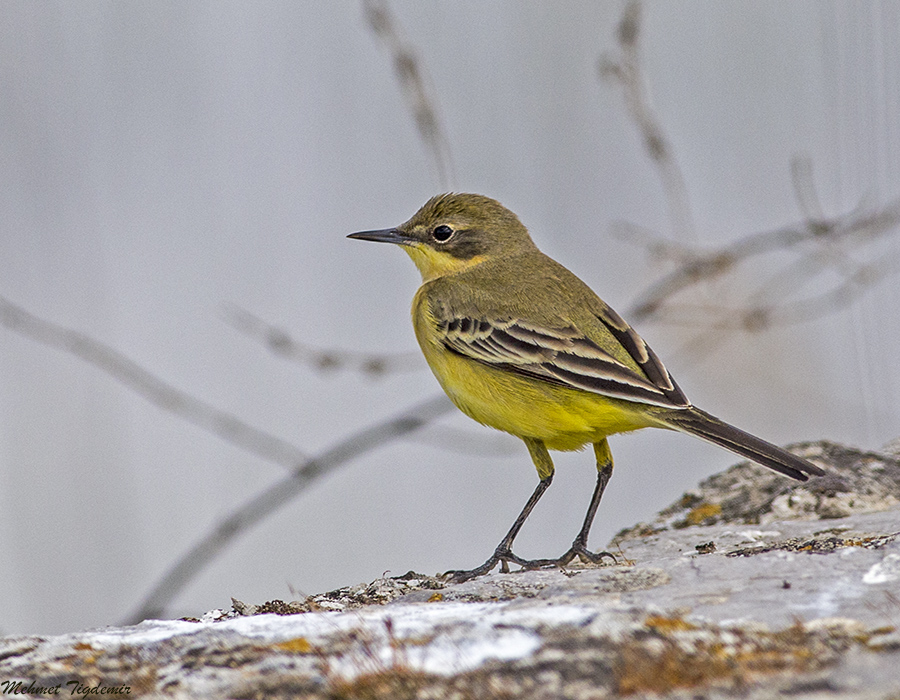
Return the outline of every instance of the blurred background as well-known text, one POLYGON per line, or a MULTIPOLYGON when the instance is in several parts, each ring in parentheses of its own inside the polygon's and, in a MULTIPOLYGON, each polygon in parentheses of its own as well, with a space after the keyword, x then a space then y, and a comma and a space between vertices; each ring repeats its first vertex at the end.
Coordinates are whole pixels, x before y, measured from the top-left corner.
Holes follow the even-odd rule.
MULTIPOLYGON (((460 0, 456 2, 42 2, 8 0, 0 6, 0 581, 1 633, 53 633, 127 620, 167 570, 234 510, 286 477, 289 469, 195 424, 241 421, 297 447, 294 457, 313 456, 441 392, 417 350, 408 315, 419 275, 402 251, 345 239, 349 232, 400 224, 433 194, 450 189, 488 194, 517 212, 543 250, 573 270, 640 330, 697 405, 775 443, 827 439, 874 450, 900 434, 897 204, 900 193, 900 3, 826 1, 725 3, 647 2, 640 11, 623 3, 460 0), (726 252, 720 275, 685 289, 662 286, 664 307, 647 314, 648 291, 706 251, 726 252), (274 337, 313 360, 279 357, 258 337, 269 325, 288 335, 274 337), (741 258, 747 240, 775 242, 764 254, 741 258), (184 420, 185 395, 199 403, 200 420, 184 420)), ((350 459, 235 539, 164 608, 165 616, 193 615, 240 600, 287 599, 412 570, 428 573, 476 566, 493 550, 537 481, 522 443, 450 412, 415 432, 350 459)), ((701 479, 738 461, 731 454, 682 435, 646 431, 610 440, 617 468, 595 524, 591 545, 602 548, 619 529, 651 516, 701 479)), ((516 542, 522 556, 556 556, 566 549, 580 524, 596 477, 591 453, 557 454, 557 478, 516 542)))

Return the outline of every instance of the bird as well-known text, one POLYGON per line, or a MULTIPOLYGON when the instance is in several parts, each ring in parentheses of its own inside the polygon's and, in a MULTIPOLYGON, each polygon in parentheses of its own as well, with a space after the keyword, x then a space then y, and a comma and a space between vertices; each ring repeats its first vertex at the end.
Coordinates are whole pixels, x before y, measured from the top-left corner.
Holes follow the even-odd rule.
POLYGON ((445 573, 452 582, 462 582, 487 573, 500 564, 502 572, 509 572, 509 563, 528 569, 566 566, 575 559, 597 564, 615 555, 588 549, 588 535, 614 467, 607 437, 649 427, 673 430, 699 437, 801 482, 825 472, 806 460, 723 421, 693 405, 654 352, 631 326, 572 272, 540 251, 517 215, 492 198, 477 194, 447 193, 432 197, 406 222, 393 228, 355 232, 348 238, 396 244, 410 256, 423 278, 412 302, 412 318, 416 339, 432 372, 453 403, 473 420, 522 439, 538 473, 539 482, 507 534, 482 566, 445 573), (583 523, 570 548, 558 558, 525 559, 512 552, 517 534, 552 481, 555 469, 549 451, 575 451, 592 444, 598 476, 583 523))

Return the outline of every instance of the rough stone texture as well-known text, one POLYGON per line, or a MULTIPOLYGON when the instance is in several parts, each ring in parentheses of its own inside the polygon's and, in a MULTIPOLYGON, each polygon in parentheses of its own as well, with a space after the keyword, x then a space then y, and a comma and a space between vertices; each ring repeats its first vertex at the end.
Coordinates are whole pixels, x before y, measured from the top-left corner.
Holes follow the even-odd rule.
POLYGON ((688 492, 666 509, 650 524, 642 523, 619 533, 613 541, 675 528, 722 523, 763 524, 777 520, 808 519, 839 519, 855 513, 877 512, 900 504, 900 438, 887 445, 882 453, 866 452, 823 441, 794 445, 791 450, 827 470, 827 475, 798 483, 752 462, 743 462, 702 482, 697 489, 688 492))
POLYGON ((392 699, 423 698, 472 700, 643 697, 650 693, 669 698, 802 698, 900 699, 900 471, 896 455, 867 453, 819 442, 801 449, 829 471, 829 476, 800 485, 743 464, 706 481, 648 525, 636 526, 616 537, 619 565, 490 575, 457 585, 413 572, 291 602, 276 601, 255 605, 234 601, 231 611, 211 611, 195 621, 149 621, 133 627, 87 631, 51 637, 14 637, 0 640, 0 693, 4 680, 48 688, 60 684, 60 695, 70 695, 75 685, 112 691, 127 686, 131 697, 392 699))

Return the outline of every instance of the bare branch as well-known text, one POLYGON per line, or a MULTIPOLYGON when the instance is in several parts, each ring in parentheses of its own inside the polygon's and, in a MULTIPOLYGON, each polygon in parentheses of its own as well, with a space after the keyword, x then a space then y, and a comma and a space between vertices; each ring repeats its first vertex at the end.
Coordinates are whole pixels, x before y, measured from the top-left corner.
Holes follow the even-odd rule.
POLYGON ((817 317, 823 316, 850 305, 877 283, 890 276, 900 272, 900 256, 894 255, 882 259, 870 264, 862 264, 839 285, 819 295, 782 305, 773 316, 772 323, 784 325, 801 322, 817 317))
POLYGON ((235 329, 260 342, 273 353, 296 363, 320 370, 353 370, 373 376, 382 376, 389 373, 424 369, 421 353, 403 353, 388 355, 383 355, 337 350, 325 350, 313 348, 296 340, 283 328, 269 324, 250 312, 233 305, 228 305, 225 310, 226 321, 235 329))
POLYGON ((216 435, 228 443, 265 460, 290 467, 306 457, 302 451, 291 443, 250 425, 233 415, 218 409, 166 383, 118 351, 84 334, 39 318, 0 296, 0 325, 30 339, 69 353, 111 376, 120 383, 154 405, 216 435))
POLYGON ((600 77, 617 82, 622 87, 626 110, 640 133, 647 154, 656 167, 667 199, 670 218, 674 232, 679 239, 694 242, 696 238, 691 209, 684 178, 673 152, 672 145, 652 107, 652 101, 640 61, 639 42, 641 30, 641 3, 637 0, 630 0, 626 6, 618 27, 618 42, 621 55, 617 58, 607 55, 602 56, 597 64, 600 77))
POLYGON ((679 264, 683 264, 696 258, 698 252, 695 246, 688 246, 671 240, 650 229, 631 222, 619 221, 614 221, 611 225, 610 231, 612 235, 622 240, 644 247, 648 255, 655 260, 669 261, 679 264))
MULTIPOLYGON (((831 219, 807 220, 778 229, 750 234, 716 250, 697 254, 685 260, 671 272, 658 280, 640 295, 630 312, 631 317, 636 320, 649 319, 658 320, 672 307, 670 303, 673 297, 693 286, 720 278, 741 264, 753 258, 778 251, 788 251, 809 243, 815 244, 812 252, 802 251, 805 257, 816 254, 820 266, 830 259, 834 263, 837 258, 823 246, 834 246, 840 243, 851 243, 858 246, 872 241, 895 229, 900 223, 900 198, 878 210, 870 212, 855 210, 831 219)), ((779 273, 780 279, 792 279, 789 275, 779 273)), ((855 275, 855 264, 846 274, 855 275)))
POLYGON ((451 410, 453 406, 446 396, 442 395, 431 399, 397 416, 345 438, 321 454, 298 465, 290 475, 273 484, 225 518, 181 557, 157 583, 138 608, 123 624, 135 624, 141 620, 161 617, 173 598, 235 538, 302 492, 316 479, 330 472, 354 458, 379 446, 410 433, 451 410))
POLYGON ((403 39, 386 0, 363 0, 364 13, 371 29, 386 46, 391 54, 395 72, 410 108, 420 135, 430 151, 437 169, 440 186, 447 191, 454 181, 453 166, 448 140, 441 125, 436 107, 436 101, 426 85, 426 73, 414 48, 403 39))
POLYGON ((825 217, 814 183, 811 159, 806 154, 794 156, 791 160, 791 174, 796 199, 801 211, 808 222, 824 221, 825 217))
MULTIPOLYGON (((870 263, 856 261, 845 249, 850 244, 855 252, 900 226, 900 199, 872 212, 859 208, 831 219, 825 216, 813 181, 812 163, 806 155, 792 158, 791 168, 794 192, 804 220, 775 230, 753 233, 712 251, 703 251, 669 241, 655 233, 631 224, 617 224, 612 232, 646 248, 652 256, 673 261, 676 267, 642 292, 629 314, 635 321, 650 320, 662 323, 697 326, 714 331, 737 328, 757 332, 777 324, 794 323, 848 304, 871 286, 898 269, 893 259, 870 263), (708 298, 703 304, 678 302, 678 295, 735 274, 739 267, 754 258, 779 251, 792 252, 798 257, 792 265, 774 272, 745 297, 744 303, 737 307, 718 304, 708 298), (836 274, 839 280, 824 291, 799 299, 795 296, 825 272, 836 274)), ((670 144, 652 107, 650 95, 640 62, 641 5, 639 0, 628 1, 618 26, 619 57, 602 56, 598 65, 600 75, 622 86, 626 111, 643 138, 644 147, 659 172, 674 229, 681 239, 695 240, 687 188, 670 144)), ((707 349, 713 345, 706 337, 707 349)))
MULTIPOLYGON (((257 456, 292 468, 292 472, 231 513, 203 537, 164 574, 130 619, 134 621, 161 615, 171 600, 240 534, 301 493, 317 479, 358 456, 392 440, 413 434, 418 429, 451 410, 454 406, 445 395, 433 398, 398 416, 349 436, 315 458, 307 458, 296 447, 211 406, 167 384, 116 350, 86 335, 39 318, 0 296, 0 324, 22 336, 68 353, 104 372, 151 403, 221 437, 228 442, 257 456)), ((457 449, 473 448, 483 453, 487 449, 477 436, 449 434, 457 449)))

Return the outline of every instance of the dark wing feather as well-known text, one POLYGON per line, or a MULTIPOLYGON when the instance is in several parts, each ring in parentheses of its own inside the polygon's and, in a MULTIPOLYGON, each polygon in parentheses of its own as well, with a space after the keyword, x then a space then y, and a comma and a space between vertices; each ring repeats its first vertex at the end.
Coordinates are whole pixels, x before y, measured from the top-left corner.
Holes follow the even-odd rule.
POLYGON ((438 331, 442 334, 445 347, 451 351, 481 363, 555 384, 616 398, 669 408, 684 408, 691 405, 658 359, 641 338, 611 309, 608 314, 596 316, 603 326, 633 359, 638 369, 623 363, 573 327, 542 327, 514 318, 496 319, 461 317, 438 319, 438 331))

